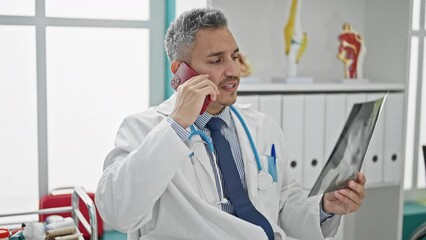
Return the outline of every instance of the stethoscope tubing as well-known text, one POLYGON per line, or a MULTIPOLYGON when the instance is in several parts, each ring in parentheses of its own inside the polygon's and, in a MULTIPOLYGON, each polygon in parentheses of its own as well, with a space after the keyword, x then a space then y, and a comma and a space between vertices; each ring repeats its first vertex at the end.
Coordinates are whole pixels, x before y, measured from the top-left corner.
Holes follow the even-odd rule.
MULTIPOLYGON (((238 112, 234 106, 230 106, 231 110, 235 114, 242 125, 247 136, 249 140, 250 145, 256 161, 258 172, 258 188, 262 190, 268 190, 272 185, 272 176, 268 173, 264 172, 261 164, 259 155, 253 139, 249 129, 241 114, 238 112)), ((216 172, 220 172, 217 165, 217 161, 215 149, 212 141, 210 137, 202 131, 196 129, 194 124, 190 125, 191 132, 188 138, 189 142, 192 143, 191 139, 196 135, 199 135, 201 139, 201 142, 205 143, 208 147, 209 152, 210 152, 213 159, 214 165, 216 172)), ((228 200, 222 196, 221 198, 219 195, 219 203, 215 203, 208 201, 211 205, 225 204, 228 200)), ((193 164, 195 163, 193 158, 197 158, 192 152, 189 156, 193 164)), ((222 194, 224 193, 222 183, 223 182, 219 181, 219 187, 222 194)), ((202 187, 203 195, 207 198, 207 196, 202 187)), ((199 179, 198 172, 195 173, 199 179)))
MULTIPOLYGON (((258 152, 251 134, 246 123, 241 115, 234 106, 230 106, 230 108, 237 117, 242 125, 248 138, 251 147, 255 158, 259 174, 263 170, 258 152)), ((193 136, 198 135, 200 136, 202 140, 206 142, 209 148, 209 151, 214 155, 215 150, 212 142, 208 136, 203 132, 195 129, 195 127, 193 123, 190 127, 191 131, 191 132, 188 138, 190 142, 193 136)))
POLYGON ((261 172, 263 169, 261 164, 259 155, 257 149, 255 145, 251 134, 246 123, 239 112, 238 112, 234 106, 230 106, 231 109, 237 117, 242 125, 245 131, 248 138, 257 164, 258 172, 261 172))

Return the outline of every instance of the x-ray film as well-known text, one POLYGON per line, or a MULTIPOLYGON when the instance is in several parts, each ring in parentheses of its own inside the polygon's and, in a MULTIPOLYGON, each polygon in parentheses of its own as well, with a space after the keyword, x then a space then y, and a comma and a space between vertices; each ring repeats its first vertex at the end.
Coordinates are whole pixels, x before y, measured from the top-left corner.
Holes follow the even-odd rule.
POLYGON ((361 169, 364 158, 375 127, 386 98, 387 94, 378 100, 354 104, 339 138, 328 160, 310 192, 309 197, 328 192, 332 192, 347 187, 348 180, 355 179, 357 174, 361 169))

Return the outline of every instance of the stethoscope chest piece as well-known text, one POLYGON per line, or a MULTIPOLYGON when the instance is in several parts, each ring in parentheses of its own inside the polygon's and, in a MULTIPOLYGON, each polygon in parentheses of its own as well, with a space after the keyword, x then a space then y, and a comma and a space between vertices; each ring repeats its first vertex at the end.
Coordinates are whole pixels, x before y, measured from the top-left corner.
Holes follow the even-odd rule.
POLYGON ((271 188, 272 186, 273 180, 271 175, 263 171, 262 170, 259 174, 258 172, 257 181, 258 189, 261 190, 267 190, 271 188))

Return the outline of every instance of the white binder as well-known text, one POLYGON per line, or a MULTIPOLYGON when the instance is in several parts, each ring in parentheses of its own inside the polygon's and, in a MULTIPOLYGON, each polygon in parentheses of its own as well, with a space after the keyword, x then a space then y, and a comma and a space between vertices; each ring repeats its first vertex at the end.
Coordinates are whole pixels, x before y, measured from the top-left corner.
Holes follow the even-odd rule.
POLYGON ((403 163, 402 150, 403 122, 403 116, 404 97, 403 93, 393 93, 388 95, 383 113, 385 117, 384 158, 384 172, 383 178, 384 182, 389 183, 395 183, 400 184, 402 179, 401 178, 402 173, 401 168, 403 163))
POLYGON ((302 176, 303 139, 303 130, 304 126, 303 122, 304 118, 304 95, 284 95, 282 103, 283 103, 283 109, 282 126, 283 132, 285 139, 285 149, 287 149, 285 155, 288 159, 286 168, 289 178, 297 180, 303 187, 302 176))
POLYGON ((263 96, 259 96, 259 111, 260 111, 264 113, 274 120, 279 126, 281 126, 281 122, 282 108, 281 103, 282 99, 281 95, 261 95, 263 96))
MULTIPOLYGON (((364 159, 363 168, 363 172, 365 173, 367 180, 367 185, 383 183, 383 169, 384 165, 383 164, 384 160, 383 155, 383 148, 384 126, 384 121, 385 117, 384 114, 380 114, 377 124, 374 131, 366 154, 364 159)), ((371 101, 383 97, 386 93, 379 93, 375 94, 367 94, 367 101, 371 101)), ((385 105, 387 104, 385 101, 385 105)))
POLYGON ((345 122, 347 118, 346 109, 346 94, 327 94, 325 101, 325 135, 324 158, 324 163, 328 159, 343 129, 345 122))
POLYGON ((241 95, 243 96, 238 96, 236 102, 239 104, 249 104, 253 105, 250 107, 255 110, 259 110, 259 96, 257 95, 241 95))
POLYGON ((318 177, 322 169, 324 161, 324 139, 325 117, 325 94, 314 94, 312 95, 306 95, 304 101, 304 140, 303 173, 303 187, 306 189, 311 189, 315 181, 318 177))

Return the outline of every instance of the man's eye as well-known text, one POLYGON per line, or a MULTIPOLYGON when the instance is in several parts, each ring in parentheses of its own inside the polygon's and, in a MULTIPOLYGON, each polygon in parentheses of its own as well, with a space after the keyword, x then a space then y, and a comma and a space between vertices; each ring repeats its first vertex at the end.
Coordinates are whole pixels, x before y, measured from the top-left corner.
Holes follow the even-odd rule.
POLYGON ((235 61, 239 59, 239 55, 236 55, 231 58, 235 61))
POLYGON ((218 59, 211 61, 211 63, 220 63, 221 61, 221 59, 218 59))

